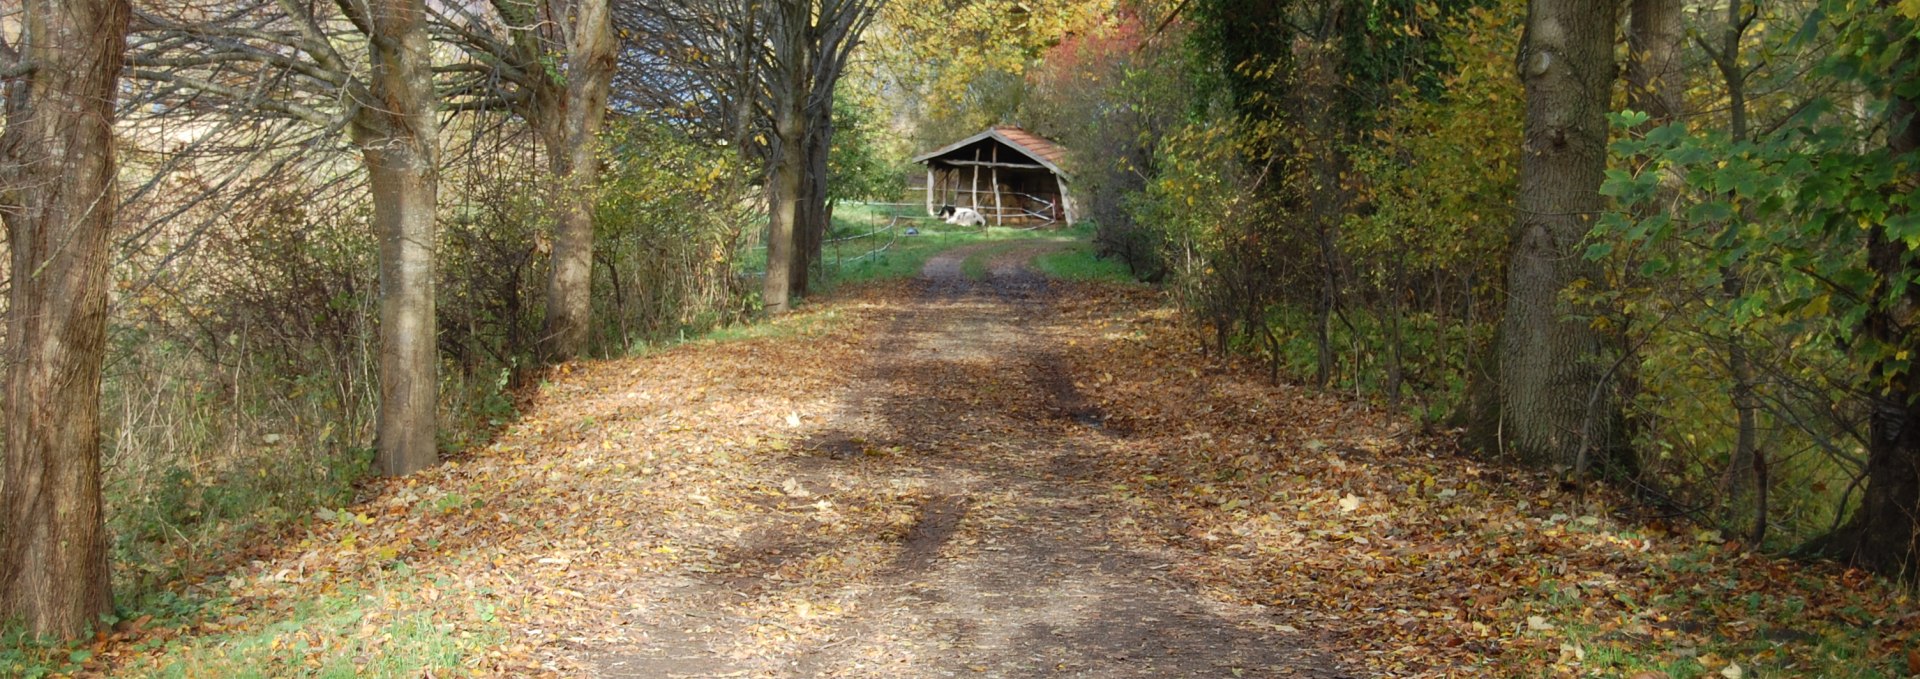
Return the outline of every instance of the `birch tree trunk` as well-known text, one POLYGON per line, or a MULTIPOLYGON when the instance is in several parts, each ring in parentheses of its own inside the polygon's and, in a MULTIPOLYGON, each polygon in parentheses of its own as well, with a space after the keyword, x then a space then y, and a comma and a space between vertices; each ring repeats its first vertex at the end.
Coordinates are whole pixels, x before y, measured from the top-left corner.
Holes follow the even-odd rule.
POLYGON ((125 0, 28 0, 16 20, 22 22, 21 60, 32 70, 7 83, 5 133, 0 138, 0 204, 12 257, 5 407, 6 451, 0 487, 0 617, 20 620, 37 636, 75 637, 112 608, 101 493, 100 396, 108 297, 108 239, 117 202, 114 192, 113 115, 131 10, 125 0))
POLYGON ((377 465, 381 473, 398 477, 436 464, 437 357, 434 285, 435 268, 438 132, 424 0, 374 0, 368 4, 368 35, 372 67, 367 91, 355 93, 359 106, 353 122, 353 137, 368 170, 374 209, 374 227, 380 250, 380 400, 376 435, 377 465))
POLYGON ((1605 204, 1599 190, 1604 177, 1610 85, 1614 77, 1612 50, 1617 4, 1608 0, 1531 0, 1518 67, 1528 97, 1517 202, 1518 218, 1513 234, 1507 282, 1508 304, 1500 335, 1500 439, 1504 448, 1531 462, 1572 467, 1578 472, 1621 451, 1614 400, 1604 383, 1608 367, 1600 363, 1601 338, 1561 296, 1575 281, 1594 278, 1580 251, 1583 240, 1605 204))

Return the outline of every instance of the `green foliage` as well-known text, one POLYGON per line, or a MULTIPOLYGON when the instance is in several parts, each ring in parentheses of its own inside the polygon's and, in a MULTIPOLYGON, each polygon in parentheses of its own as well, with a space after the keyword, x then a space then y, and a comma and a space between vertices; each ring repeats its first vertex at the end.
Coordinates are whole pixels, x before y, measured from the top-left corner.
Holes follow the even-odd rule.
POLYGON ((15 625, 0 627, 0 675, 22 679, 41 679, 45 677, 73 675, 82 671, 91 652, 72 644, 58 643, 32 637, 23 627, 15 625))
MULTIPOLYGON (((1587 257, 1607 264, 1618 281, 1601 299, 1619 315, 1608 322, 1640 349, 1642 382, 1631 407, 1655 422, 1685 423, 1684 427, 1643 429, 1640 442, 1674 486, 1686 487, 1686 479, 1717 478, 1726 465, 1733 438, 1731 404, 1725 399, 1675 399, 1674 394, 1725 393, 1731 380, 1723 352, 1738 341, 1767 373, 1757 389, 1767 408, 1783 477, 1801 481, 1784 487, 1833 490, 1849 484, 1851 460, 1863 459, 1864 449, 1848 441, 1863 416, 1848 393, 1865 387, 1866 367, 1880 356, 1855 338, 1870 283, 1865 268, 1865 225, 1886 216, 1879 195, 1886 181, 1874 167, 1887 163, 1884 152, 1863 153, 1843 128, 1812 117, 1759 141, 1733 140, 1720 131, 1692 131, 1675 124, 1615 143, 1616 154, 1645 160, 1637 172, 1613 169, 1603 191, 1630 208, 1659 199, 1673 206, 1641 217, 1631 212, 1613 213, 1597 224, 1587 257), (1726 293, 1725 280, 1737 271, 1742 284, 1737 294, 1726 293), (1663 177, 1672 177, 1684 190, 1665 189, 1663 177)), ((1776 513, 1796 537, 1826 528, 1837 508, 1829 498, 1791 494, 1776 513)), ((1616 118, 1623 130, 1645 119, 1631 112, 1616 118)))
POLYGON ((1073 189, 1083 220, 1097 225, 1093 240, 1101 253, 1121 260, 1142 280, 1160 280, 1167 272, 1161 249, 1162 239, 1153 224, 1138 222, 1131 204, 1153 175, 1156 149, 1167 134, 1190 123, 1190 101, 1194 95, 1186 77, 1190 62, 1186 41, 1178 38, 1184 27, 1173 24, 1166 39, 1151 40, 1152 21, 1173 8, 1150 2, 1126 7, 1112 22, 1057 44, 1030 77, 1033 95, 1027 104, 1029 126, 1059 140, 1068 151, 1074 174, 1073 189))
MULTIPOLYGON (((1171 38, 1175 46, 1134 48, 1157 63, 1080 57, 1087 81, 1106 78, 1104 92, 1079 96, 1096 112, 1096 144, 1123 149, 1105 177, 1094 167, 1096 200, 1122 206, 1121 215, 1096 214, 1103 251, 1121 255, 1141 278, 1166 279, 1185 308, 1214 329, 1214 344, 1264 354, 1278 372, 1294 373, 1301 341, 1311 347, 1310 372, 1315 378, 1387 386, 1359 375, 1403 355, 1419 314, 1392 311, 1408 281, 1445 281, 1460 290, 1486 290, 1491 277, 1474 279, 1471 271, 1504 248, 1504 223, 1513 183, 1496 172, 1514 158, 1518 132, 1518 92, 1510 73, 1518 3, 1466 12, 1467 3, 1250 2, 1209 0, 1188 8, 1189 31, 1171 38), (1479 96, 1505 94, 1506 104, 1489 112, 1479 96), (1381 352, 1338 350, 1338 342, 1381 347, 1381 352), (1366 317, 1381 336, 1361 338, 1366 317), (1438 96, 1441 85, 1458 85, 1457 96, 1438 96)), ((1402 357, 1390 361, 1403 379, 1415 378, 1457 397, 1471 345, 1461 341, 1442 375, 1410 374, 1402 357)), ((1424 316, 1434 329, 1458 324, 1482 300, 1438 300, 1424 316)))
MULTIPOLYGON (((1351 149, 1358 199, 1367 209, 1350 215, 1341 234, 1347 251, 1363 257, 1403 259, 1407 276, 1443 275, 1454 276, 1481 268, 1503 256, 1517 181, 1522 91, 1511 71, 1523 4, 1505 1, 1488 8, 1474 8, 1447 20, 1441 35, 1444 55, 1453 68, 1441 79, 1442 93, 1430 96, 1411 83, 1402 83, 1394 90, 1394 105, 1383 114, 1382 125, 1351 149)), ((1477 284, 1489 289, 1498 278, 1484 275, 1477 284)), ((1386 267, 1375 267, 1374 275, 1384 277, 1386 267)))
POLYGON ((1191 10, 1196 28, 1191 35, 1196 47, 1193 53, 1209 60, 1204 69, 1198 71, 1203 89, 1223 89, 1236 112, 1248 115, 1275 118, 1283 115, 1284 102, 1291 96, 1287 76, 1294 67, 1293 3, 1256 0, 1199 0, 1191 10))
POLYGON ((1279 125, 1252 119, 1224 119, 1189 124, 1162 137, 1154 151, 1152 179, 1128 202, 1133 222, 1150 225, 1157 234, 1175 286, 1188 306, 1210 314, 1234 303, 1220 294, 1238 295, 1245 290, 1228 291, 1213 283, 1218 276, 1234 276, 1236 281, 1259 285, 1259 272, 1245 271, 1245 266, 1259 266, 1286 237, 1276 229, 1292 210, 1254 188, 1279 166, 1284 173, 1287 159, 1271 157, 1269 140, 1282 133, 1279 125))
POLYGON ((922 95, 909 102, 893 103, 917 107, 917 147, 931 148, 995 124, 1019 119, 1027 103, 1029 72, 1048 48, 1078 33, 1096 31, 1116 14, 1116 0, 950 0, 932 6, 922 3, 889 3, 882 11, 880 25, 867 38, 892 79, 886 86, 922 95))
POLYGON ((1194 72, 1203 90, 1223 90, 1237 113, 1264 118, 1287 117, 1291 100, 1298 98, 1296 70, 1317 65, 1301 62, 1303 44, 1331 45, 1330 66, 1346 86, 1336 101, 1318 102, 1331 108, 1330 115, 1362 130, 1370 125, 1375 112, 1395 87, 1409 87, 1425 95, 1439 90, 1444 70, 1435 58, 1441 47, 1435 36, 1457 33, 1462 26, 1449 18, 1478 3, 1464 0, 1289 0, 1281 2, 1262 0, 1201 0, 1194 3, 1189 15, 1196 27, 1190 38, 1205 67, 1194 72))
MULTIPOLYGON (((1729 383, 1727 347, 1740 346, 1760 372, 1755 388, 1781 497, 1771 514, 1791 539, 1810 537, 1834 525, 1865 457, 1867 399, 1908 369, 1909 347, 1882 342, 1861 331, 1864 319, 1898 296, 1880 294, 1883 282, 1867 261, 1870 235, 1877 230, 1910 246, 1920 242, 1920 220, 1911 181, 1920 159, 1892 156, 1883 143, 1863 139, 1857 111, 1820 93, 1806 98, 1750 139, 1680 123, 1639 132, 1648 117, 1629 111, 1614 118, 1624 136, 1612 147, 1618 159, 1602 190, 1623 207, 1598 222, 1586 256, 1607 266, 1617 284, 1598 297, 1617 314, 1605 321, 1638 350, 1643 378, 1632 408, 1650 422, 1676 424, 1642 428, 1640 446, 1651 451, 1666 484, 1712 499, 1715 491, 1700 486, 1723 473, 1732 444, 1731 405, 1724 399, 1676 398, 1681 394, 1726 393, 1729 383)), ((1754 40, 1766 49, 1804 48, 1814 36, 1828 36, 1839 46, 1810 71, 1829 87, 1849 85, 1883 97, 1915 79, 1884 48, 1887 37, 1912 31, 1912 22, 1875 5, 1830 1, 1810 13, 1800 34, 1762 33, 1754 40)), ((1910 248, 1894 266, 1907 272, 1917 268, 1910 248)), ((1884 120, 1886 98, 1865 107, 1884 120)))
POLYGON ((618 352, 639 344, 704 331, 742 320, 750 309, 746 285, 736 274, 736 261, 749 233, 762 217, 752 211, 745 180, 751 172, 731 149, 695 140, 665 126, 632 119, 613 125, 606 135, 607 159, 596 216, 595 287, 608 293, 595 295, 595 338, 603 351, 618 352))
POLYGON ((828 196, 832 201, 854 200, 898 201, 906 194, 906 164, 904 158, 894 156, 884 141, 887 131, 876 118, 877 112, 843 90, 837 90, 834 100, 834 134, 828 160, 829 181, 828 196))

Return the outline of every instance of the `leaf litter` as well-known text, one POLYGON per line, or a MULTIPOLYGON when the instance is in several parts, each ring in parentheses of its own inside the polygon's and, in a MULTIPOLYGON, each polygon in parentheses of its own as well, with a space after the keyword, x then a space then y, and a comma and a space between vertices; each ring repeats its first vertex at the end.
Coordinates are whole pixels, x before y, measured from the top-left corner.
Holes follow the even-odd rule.
POLYGON ((408 627, 424 625, 459 649, 433 676, 920 676, 915 661, 951 661, 972 674, 1089 676, 1145 662, 1140 649, 1108 648, 1047 616, 1193 638, 1166 653, 1271 645, 1298 662, 1251 654, 1217 666, 1173 665, 1186 676, 1813 676, 1849 664, 1893 675, 1914 665, 1915 612, 1908 594, 1856 571, 1770 559, 1685 525, 1627 519, 1628 500, 1600 488, 1574 493, 1549 476, 1465 457, 1446 432, 1423 432, 1377 408, 1262 379, 1256 367, 1199 353, 1195 331, 1144 288, 1062 283, 1011 292, 1024 306, 927 291, 923 282, 869 284, 776 322, 792 330, 739 341, 688 344, 647 356, 565 365, 499 440, 416 476, 370 484, 357 505, 324 512, 219 575, 179 585, 183 592, 215 601, 184 627, 127 621, 92 645, 82 673, 153 674, 209 654, 245 654, 235 639, 265 635, 275 661, 309 669, 344 660, 371 673, 408 627), (997 314, 998 331, 960 324, 916 345, 940 361, 894 362, 930 299, 953 307, 950 318, 997 314), (351 600, 352 614, 305 623, 296 611, 329 597, 351 600), (1034 640, 1008 641, 995 617, 1030 610, 1034 640), (1115 595, 1145 600, 1130 628, 1102 618, 1115 595), (989 344, 1012 328, 1025 351, 997 355, 989 344))

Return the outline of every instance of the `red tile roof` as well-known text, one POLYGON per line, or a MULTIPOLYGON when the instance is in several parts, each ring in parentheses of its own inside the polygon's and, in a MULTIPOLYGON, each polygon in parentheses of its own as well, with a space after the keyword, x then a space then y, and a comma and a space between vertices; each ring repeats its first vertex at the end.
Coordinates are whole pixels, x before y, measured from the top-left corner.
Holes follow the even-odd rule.
POLYGON ((1029 154, 1037 157, 1057 167, 1063 167, 1065 163, 1065 151, 1054 142, 1016 126, 1005 125, 992 128, 1005 140, 1024 149, 1029 154))
POLYGON ((1053 142, 1016 126, 1000 125, 914 158, 913 162, 926 162, 991 137, 1026 155, 1061 176, 1070 176, 1063 168, 1065 157, 1064 149, 1053 142))

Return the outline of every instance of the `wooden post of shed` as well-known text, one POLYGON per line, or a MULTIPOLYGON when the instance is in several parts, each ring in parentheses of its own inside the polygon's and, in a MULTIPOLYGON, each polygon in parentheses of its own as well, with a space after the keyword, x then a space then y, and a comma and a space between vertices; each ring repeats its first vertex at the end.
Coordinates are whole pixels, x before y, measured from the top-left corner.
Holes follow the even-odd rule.
POLYGON ((1074 226, 1073 214, 1069 202, 1069 196, 1067 187, 1064 178, 1056 176, 1056 182, 1059 192, 1058 200, 1056 204, 1056 208, 1068 227, 1074 226))
POLYGON ((926 208, 928 216, 935 216, 934 197, 935 186, 934 185, 935 174, 933 169, 933 165, 930 161, 927 166, 925 190, 925 198, 926 208))
POLYGON ((976 147, 972 175, 970 195, 970 207, 977 213, 980 207, 978 199, 978 182, 979 178, 980 158, 979 149, 976 147))
POLYGON ((1004 215, 1001 197, 1001 186, 997 177, 998 165, 997 156, 999 147, 997 143, 993 148, 992 159, 994 164, 992 169, 991 178, 992 188, 994 195, 994 204, 996 215, 995 226, 1003 226, 1004 215))

